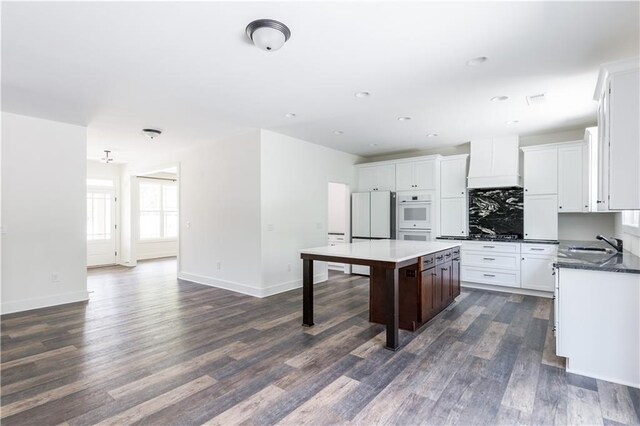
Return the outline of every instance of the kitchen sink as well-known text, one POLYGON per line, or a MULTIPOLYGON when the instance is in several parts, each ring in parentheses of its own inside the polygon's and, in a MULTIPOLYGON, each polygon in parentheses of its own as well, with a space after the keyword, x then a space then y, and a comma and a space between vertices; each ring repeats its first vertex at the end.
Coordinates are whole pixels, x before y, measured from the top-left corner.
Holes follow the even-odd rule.
POLYGON ((574 246, 570 246, 569 245, 568 250, 573 252, 594 253, 615 253, 615 250, 607 248, 599 247, 592 247, 574 246))

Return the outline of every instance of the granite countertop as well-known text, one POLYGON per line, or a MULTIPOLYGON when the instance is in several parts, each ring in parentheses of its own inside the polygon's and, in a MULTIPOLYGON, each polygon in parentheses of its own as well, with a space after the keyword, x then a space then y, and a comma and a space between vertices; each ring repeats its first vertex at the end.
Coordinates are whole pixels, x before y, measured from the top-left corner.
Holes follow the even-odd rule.
POLYGON ((442 236, 435 239, 446 240, 473 241, 484 242, 493 242, 516 243, 543 244, 559 244, 559 241, 555 240, 547 240, 525 239, 506 240, 495 238, 497 239, 487 238, 479 239, 467 236, 463 237, 449 236, 442 236))
POLYGON ((617 253, 612 247, 605 243, 600 241, 579 241, 561 240, 559 247, 555 267, 563 268, 593 270, 602 271, 640 274, 640 257, 634 255, 626 250, 622 253, 617 253), (612 249, 605 252, 588 252, 571 250, 570 247, 590 247, 612 249))

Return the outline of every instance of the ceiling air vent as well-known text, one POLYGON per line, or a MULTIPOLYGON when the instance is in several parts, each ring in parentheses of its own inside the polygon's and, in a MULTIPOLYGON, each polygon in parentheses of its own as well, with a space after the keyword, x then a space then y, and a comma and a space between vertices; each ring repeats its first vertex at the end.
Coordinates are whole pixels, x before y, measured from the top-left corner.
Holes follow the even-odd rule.
POLYGON ((546 93, 542 93, 538 94, 526 96, 526 100, 528 105, 531 106, 542 104, 546 102, 547 98, 546 93))

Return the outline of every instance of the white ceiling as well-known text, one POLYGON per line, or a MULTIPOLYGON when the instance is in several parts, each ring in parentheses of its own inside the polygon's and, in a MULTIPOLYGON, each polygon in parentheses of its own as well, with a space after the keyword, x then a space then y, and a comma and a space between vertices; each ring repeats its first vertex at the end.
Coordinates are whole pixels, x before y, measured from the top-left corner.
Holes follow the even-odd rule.
POLYGON ((152 149, 172 150, 261 127, 359 155, 456 145, 477 137, 514 133, 528 134, 552 131, 594 123, 596 106, 592 96, 600 63, 639 55, 639 2, 591 2, 445 3, 403 2, 65 2, 2 2, 2 110, 89 126, 89 156, 99 158, 103 149, 112 149, 119 160, 133 159, 152 149), (292 31, 292 37, 279 52, 263 52, 249 43, 243 31, 248 23, 257 18, 273 18, 286 23, 292 31), (547 91, 550 100, 542 107, 527 107, 525 96, 547 91), (139 133, 142 127, 163 128, 163 137, 150 142, 139 133), (473 68, 464 64, 468 59, 479 56, 489 57, 487 63, 473 68), (493 103, 489 98, 499 95, 511 96, 507 102, 493 103), (356 91, 371 91, 371 98, 356 99, 356 91), (397 122, 397 116, 413 116, 410 122, 397 122), (521 120, 517 125, 505 125, 505 120, 521 120), (295 112, 297 118, 284 118, 286 112, 295 112), (440 136, 426 138, 433 131, 440 136))

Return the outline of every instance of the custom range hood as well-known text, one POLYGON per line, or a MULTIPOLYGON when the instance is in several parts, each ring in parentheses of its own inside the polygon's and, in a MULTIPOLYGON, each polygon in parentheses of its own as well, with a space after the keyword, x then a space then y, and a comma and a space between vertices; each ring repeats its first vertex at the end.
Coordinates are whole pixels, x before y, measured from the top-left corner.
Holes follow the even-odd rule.
POLYGON ((468 179, 468 188, 476 189, 516 187, 521 187, 521 178, 519 170, 519 139, 517 135, 498 137, 471 141, 470 146, 470 165, 468 179))

